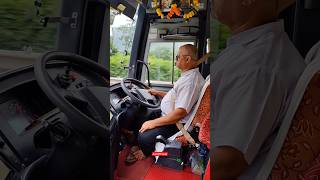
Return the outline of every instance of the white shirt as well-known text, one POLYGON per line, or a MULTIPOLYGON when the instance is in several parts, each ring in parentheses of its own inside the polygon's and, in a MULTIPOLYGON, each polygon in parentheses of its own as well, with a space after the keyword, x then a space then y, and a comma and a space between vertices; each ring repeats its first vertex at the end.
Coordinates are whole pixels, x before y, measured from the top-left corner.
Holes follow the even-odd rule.
POLYGON ((232 36, 228 41, 227 48, 220 54, 218 58, 212 65, 213 100, 214 104, 211 131, 213 141, 212 144, 213 148, 221 146, 230 146, 242 152, 249 165, 248 169, 237 180, 249 180, 254 179, 260 168, 271 146, 278 131, 278 127, 283 120, 285 114, 297 81, 305 67, 305 62, 285 33, 282 20, 260 26, 232 36))
POLYGON ((164 116, 168 114, 177 108, 182 108, 186 110, 188 114, 188 115, 179 122, 184 123, 189 119, 190 113, 193 108, 193 107, 199 98, 201 90, 205 82, 204 79, 200 73, 198 68, 193 68, 195 69, 192 69, 182 73, 181 76, 174 85, 172 89, 166 94, 162 100, 161 105, 161 109, 163 117, 164 116))

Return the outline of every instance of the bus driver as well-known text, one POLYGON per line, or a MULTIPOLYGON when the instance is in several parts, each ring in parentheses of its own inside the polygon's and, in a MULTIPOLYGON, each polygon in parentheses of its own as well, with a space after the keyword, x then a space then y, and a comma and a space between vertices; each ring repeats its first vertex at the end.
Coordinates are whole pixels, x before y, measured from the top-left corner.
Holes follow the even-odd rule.
POLYGON ((197 49, 194 45, 188 44, 180 47, 178 54, 176 57, 176 67, 181 70, 181 76, 174 85, 172 89, 168 93, 153 89, 148 90, 150 94, 163 97, 161 105, 162 116, 158 118, 144 122, 139 131, 138 142, 140 149, 137 146, 133 146, 125 162, 134 162, 143 159, 151 154, 154 149, 155 145, 156 136, 161 135, 165 138, 168 138, 179 131, 175 124, 179 121, 184 124, 187 121, 191 111, 200 96, 200 92, 205 82, 197 67, 199 64, 197 57, 197 49))

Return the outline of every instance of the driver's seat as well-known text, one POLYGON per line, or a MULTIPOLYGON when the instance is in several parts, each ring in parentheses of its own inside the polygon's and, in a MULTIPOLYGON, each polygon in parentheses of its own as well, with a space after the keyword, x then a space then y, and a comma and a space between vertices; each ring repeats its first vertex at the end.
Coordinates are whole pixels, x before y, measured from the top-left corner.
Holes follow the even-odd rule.
MULTIPOLYGON (((192 114, 190 118, 192 119, 191 123, 189 127, 188 126, 186 123, 185 127, 184 125, 185 129, 192 129, 195 127, 200 125, 201 128, 202 126, 202 122, 204 121, 206 117, 210 116, 210 100, 211 92, 210 79, 210 75, 206 78, 205 83, 200 93, 200 95, 199 99, 196 104, 194 110, 191 112, 192 114)), ((187 145, 188 143, 187 139, 180 133, 179 135, 175 137, 177 141, 181 142, 183 145, 187 145)))
POLYGON ((281 179, 286 180, 292 180, 296 179, 307 180, 315 180, 320 178, 320 145, 319 141, 320 135, 320 59, 320 40, 309 52, 305 61, 309 63, 298 82, 287 112, 285 119, 280 128, 276 139, 272 147, 260 172, 256 178, 258 180, 264 179, 275 180, 281 179))

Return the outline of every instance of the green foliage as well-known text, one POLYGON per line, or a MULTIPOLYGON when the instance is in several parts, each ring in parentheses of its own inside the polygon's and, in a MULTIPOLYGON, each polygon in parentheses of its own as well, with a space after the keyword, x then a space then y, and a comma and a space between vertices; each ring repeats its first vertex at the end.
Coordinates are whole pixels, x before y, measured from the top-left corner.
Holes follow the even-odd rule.
POLYGON ((231 33, 227 26, 224 25, 220 23, 219 28, 219 50, 223 50, 226 46, 226 42, 229 37, 230 37, 231 33))
MULTIPOLYGON (((166 60, 159 58, 158 58, 154 55, 150 55, 149 58, 150 79, 151 80, 155 80, 171 82, 172 76, 172 60, 166 60)), ((110 63, 111 77, 116 77, 120 78, 127 77, 128 70, 123 67, 128 66, 129 62, 130 55, 126 56, 120 53, 115 53, 117 54, 112 55, 110 59, 111 61, 110 63)), ((175 73, 174 81, 176 81, 181 74, 175 67, 175 70, 174 75, 175 73)))
MULTIPOLYGON (((31 46, 33 51, 37 52, 41 52, 49 50, 55 49, 56 38, 57 30, 56 24, 49 24, 45 29, 40 22, 40 18, 36 16, 36 11, 33 0, 0 0, 0 30, 1 34, 0 39, 0 49, 13 50, 23 50, 23 47, 31 46)), ((42 6, 40 9, 41 15, 50 16, 56 16, 59 11, 59 5, 60 5, 58 0, 42 0, 42 6)))
POLYGON ((112 56, 118 53, 119 51, 115 46, 113 42, 112 38, 110 38, 110 55, 112 56))
POLYGON ((157 57, 158 58, 166 60, 170 60, 171 62, 172 58, 172 48, 167 47, 167 48, 162 46, 156 49, 151 50, 150 53, 151 54, 157 57))
POLYGON ((120 53, 115 53, 117 54, 111 55, 110 60, 110 65, 111 77, 113 77, 122 78, 127 77, 128 73, 128 69, 125 69, 125 67, 127 67, 129 63, 130 55, 128 55, 126 56, 120 53))

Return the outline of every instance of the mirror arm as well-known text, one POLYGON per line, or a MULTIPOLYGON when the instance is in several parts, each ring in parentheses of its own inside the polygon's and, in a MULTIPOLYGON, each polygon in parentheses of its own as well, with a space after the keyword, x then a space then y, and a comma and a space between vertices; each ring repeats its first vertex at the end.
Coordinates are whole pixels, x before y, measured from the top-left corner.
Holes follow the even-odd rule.
POLYGON ((150 78, 150 73, 148 65, 143 61, 141 60, 137 60, 137 62, 142 63, 144 66, 145 64, 145 66, 147 69, 147 74, 148 82, 148 86, 151 87, 150 78))

